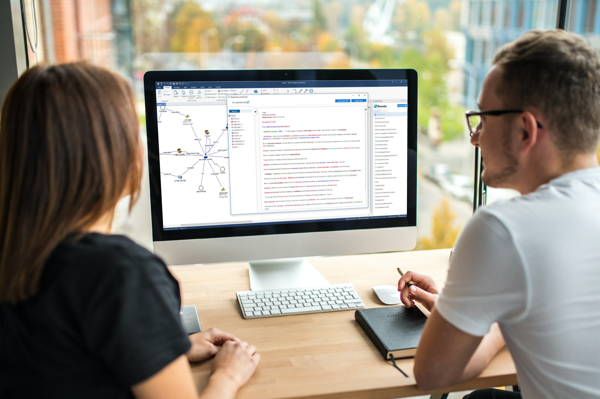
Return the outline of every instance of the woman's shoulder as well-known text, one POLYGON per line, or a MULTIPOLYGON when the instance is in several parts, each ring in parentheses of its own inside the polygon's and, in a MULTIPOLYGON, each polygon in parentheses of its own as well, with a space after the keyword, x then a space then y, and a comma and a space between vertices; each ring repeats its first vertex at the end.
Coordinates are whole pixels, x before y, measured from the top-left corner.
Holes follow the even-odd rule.
POLYGON ((62 242, 55 250, 46 262, 43 280, 53 280, 58 274, 71 281, 81 281, 84 276, 85 280, 100 281, 110 276, 118 276, 124 279, 142 275, 163 274, 168 270, 162 260, 146 249, 125 236, 119 235, 107 235, 96 233, 90 233, 80 237, 71 237, 62 242))
POLYGON ((52 255, 66 260, 75 260, 77 264, 84 262, 122 265, 126 265, 130 263, 137 263, 150 260, 154 262, 163 263, 160 259, 145 248, 139 245, 127 237, 122 235, 108 235, 97 233, 89 233, 81 237, 68 238, 56 248, 56 252, 52 255))

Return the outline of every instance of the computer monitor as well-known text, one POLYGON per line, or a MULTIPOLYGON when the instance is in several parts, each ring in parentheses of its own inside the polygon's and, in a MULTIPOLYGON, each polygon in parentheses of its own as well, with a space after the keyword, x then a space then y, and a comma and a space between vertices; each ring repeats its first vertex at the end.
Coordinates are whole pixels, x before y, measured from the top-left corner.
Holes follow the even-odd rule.
POLYGON ((250 261, 250 282, 253 290, 326 285, 327 281, 306 261, 304 257, 358 254, 413 249, 416 243, 417 73, 413 70, 396 69, 392 70, 315 70, 157 71, 147 72, 144 78, 153 239, 154 251, 170 265, 250 261))

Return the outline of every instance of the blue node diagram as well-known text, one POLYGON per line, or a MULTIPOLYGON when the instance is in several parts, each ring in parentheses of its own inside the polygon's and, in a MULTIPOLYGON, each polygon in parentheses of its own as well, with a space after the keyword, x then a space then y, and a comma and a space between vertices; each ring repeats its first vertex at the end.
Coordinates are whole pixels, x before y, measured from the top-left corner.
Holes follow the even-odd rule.
MULTIPOLYGON (((176 106, 158 105, 158 119, 159 127, 168 120, 172 123, 181 123, 180 127, 184 136, 189 134, 189 138, 175 148, 160 149, 161 165, 161 176, 173 178, 173 182, 179 182, 196 181, 198 193, 207 193, 206 188, 212 190, 217 188, 221 192, 225 192, 228 185, 225 175, 228 157, 228 147, 227 142, 228 134, 228 127, 223 128, 215 134, 209 129, 198 129, 198 124, 194 125, 197 120, 187 113, 176 110, 176 106), (163 165, 167 163, 164 157, 173 157, 189 159, 188 165, 182 170, 164 170, 163 165), (194 141, 198 144, 191 144, 190 140, 194 141), (213 139, 214 135, 218 138, 213 139)), ((172 164, 168 169, 173 168, 172 164)))

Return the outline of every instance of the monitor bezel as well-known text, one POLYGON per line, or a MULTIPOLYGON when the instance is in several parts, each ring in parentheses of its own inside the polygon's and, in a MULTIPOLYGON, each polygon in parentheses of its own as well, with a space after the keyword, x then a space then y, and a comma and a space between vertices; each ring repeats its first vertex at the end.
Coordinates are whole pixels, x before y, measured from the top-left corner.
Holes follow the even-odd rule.
POLYGON ((149 71, 144 74, 144 86, 146 117, 148 168, 150 183, 150 199, 153 242, 254 236, 282 234, 307 233, 406 227, 416 227, 416 218, 417 184, 416 179, 417 127, 417 72, 412 69, 362 69, 360 70, 262 70, 212 71, 149 71), (212 228, 164 229, 162 209, 162 191, 160 173, 158 131, 156 108, 156 82, 169 81, 201 82, 268 81, 330 81, 328 80, 345 81, 368 80, 408 80, 408 107, 407 146, 408 150, 407 163, 408 182, 407 193, 407 215, 402 217, 350 220, 298 222, 218 227, 212 228))

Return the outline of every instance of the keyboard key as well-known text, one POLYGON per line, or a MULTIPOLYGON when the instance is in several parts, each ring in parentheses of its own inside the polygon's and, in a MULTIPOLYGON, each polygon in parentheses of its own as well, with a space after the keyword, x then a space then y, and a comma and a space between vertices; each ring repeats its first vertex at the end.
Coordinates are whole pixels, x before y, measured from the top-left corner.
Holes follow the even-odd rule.
POLYGON ((278 314, 282 314, 280 310, 271 310, 271 314, 274 315, 278 314))
POLYGON ((284 314, 304 313, 314 311, 318 311, 322 310, 320 306, 314 306, 312 307, 307 307, 296 309, 281 309, 281 313, 284 314))
POLYGON ((355 298, 351 299, 347 299, 343 302, 350 303, 358 303, 363 302, 359 299, 354 299, 355 298))
POLYGON ((333 307, 329 305, 326 305, 322 306, 322 309, 325 310, 331 310, 332 308, 333 307))

